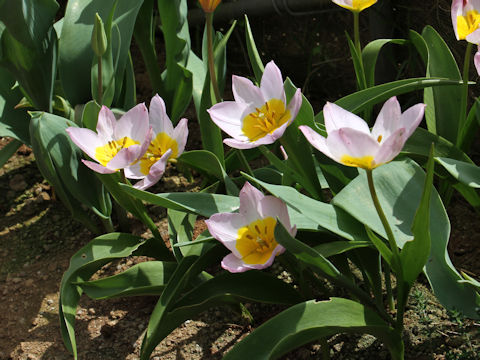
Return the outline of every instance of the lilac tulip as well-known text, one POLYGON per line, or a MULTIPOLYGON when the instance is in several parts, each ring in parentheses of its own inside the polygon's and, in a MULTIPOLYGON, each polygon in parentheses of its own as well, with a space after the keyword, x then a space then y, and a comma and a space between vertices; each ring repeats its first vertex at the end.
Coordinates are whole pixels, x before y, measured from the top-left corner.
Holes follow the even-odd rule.
POLYGON ((400 152, 408 138, 418 126, 424 115, 425 104, 416 104, 402 113, 396 97, 392 97, 383 106, 371 131, 366 122, 357 116, 332 103, 327 103, 323 110, 328 138, 322 136, 307 126, 300 126, 301 131, 312 145, 327 156, 344 165, 363 168, 367 170, 371 170, 394 159, 400 152))
POLYGON ((117 121, 112 111, 103 105, 100 111, 96 128, 97 132, 84 128, 70 127, 66 129, 72 141, 92 159, 97 162, 82 160, 85 165, 96 172, 105 174, 109 173, 113 173, 128 166, 137 160, 144 154, 148 147, 151 137, 151 130, 149 127, 147 110, 144 104, 139 104, 126 113, 117 121))
POLYGON ((274 234, 274 230, 278 219, 293 237, 296 233, 296 227, 291 227, 286 205, 280 200, 272 196, 265 196, 247 181, 239 193, 240 203, 239 213, 218 213, 211 216, 206 222, 210 234, 216 239, 222 242, 231 252, 223 259, 221 264, 223 268, 233 273, 242 272, 253 269, 264 269, 272 264, 276 256, 284 252, 285 248, 277 243, 274 234))
POLYGON ((452 23, 457 40, 465 40, 476 45, 480 43, 480 0, 453 0, 452 2, 451 11, 452 23))
POLYGON ((342 7, 352 11, 359 12, 360 12, 369 7, 373 5, 378 1, 376 0, 332 0, 334 3, 342 7))
POLYGON ((179 121, 178 125, 174 128, 171 121, 166 112, 165 104, 163 100, 159 95, 155 95, 152 99, 150 104, 149 113, 150 126, 152 127, 153 135, 146 151, 139 160, 135 162, 125 169, 125 174, 127 178, 134 179, 141 179, 133 187, 144 190, 158 182, 164 173, 166 166, 168 160, 175 159, 184 151, 188 135, 187 119, 184 118, 179 121))
POLYGON ((236 76, 232 76, 232 88, 235 101, 225 101, 217 104, 208 110, 213 122, 233 138, 224 139, 224 143, 233 148, 246 149, 272 143, 282 136, 285 130, 297 116, 302 100, 300 89, 297 90, 288 105, 287 104, 281 72, 272 60, 266 66, 261 81, 260 87, 255 86, 249 79, 236 76))

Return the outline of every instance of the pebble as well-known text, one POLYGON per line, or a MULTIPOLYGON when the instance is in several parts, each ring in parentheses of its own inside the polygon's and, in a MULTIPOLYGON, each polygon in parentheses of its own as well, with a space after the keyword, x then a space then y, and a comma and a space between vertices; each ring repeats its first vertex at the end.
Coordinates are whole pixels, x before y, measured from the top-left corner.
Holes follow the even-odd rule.
POLYGON ((9 188, 14 191, 21 191, 25 190, 28 186, 28 185, 25 181, 23 175, 19 174, 16 174, 10 179, 9 184, 9 188))
POLYGON ((28 287, 32 286, 34 284, 34 280, 32 279, 27 279, 24 283, 25 286, 28 287))

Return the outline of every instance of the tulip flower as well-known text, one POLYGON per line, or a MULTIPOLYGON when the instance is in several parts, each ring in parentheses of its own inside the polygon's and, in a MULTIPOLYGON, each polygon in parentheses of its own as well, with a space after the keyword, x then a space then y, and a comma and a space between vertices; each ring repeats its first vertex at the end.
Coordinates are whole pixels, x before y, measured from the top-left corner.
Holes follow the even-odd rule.
POLYGON ((146 151, 150 142, 151 136, 151 129, 149 128, 148 113, 144 104, 139 104, 127 112, 117 121, 112 111, 105 106, 102 107, 99 113, 96 129, 96 133, 90 129, 84 128, 70 127, 66 129, 72 141, 90 157, 97 162, 82 160, 85 165, 96 172, 105 174, 109 173, 113 173, 128 166, 140 158, 146 151))
POLYGON ((220 4, 221 0, 199 0, 199 2, 201 6, 205 13, 210 13, 215 11, 216 7, 220 4))
POLYGON ((164 101, 159 95, 155 95, 151 101, 149 111, 149 118, 153 133, 152 139, 145 153, 135 162, 125 169, 125 174, 127 178, 134 179, 142 179, 133 186, 143 190, 153 185, 160 180, 164 173, 167 161, 178 157, 184 150, 188 135, 187 119, 181 119, 177 126, 174 128, 171 121, 167 115, 164 101))
POLYGON ((287 126, 291 124, 297 115, 302 101, 300 89, 296 91, 289 104, 287 105, 281 72, 272 60, 266 66, 261 81, 260 87, 255 86, 249 79, 236 76, 232 76, 232 88, 235 101, 225 101, 214 105, 208 111, 215 124, 233 138, 224 139, 224 143, 233 148, 246 149, 272 143, 282 136, 287 126))
POLYGON ((477 73, 480 77, 480 48, 479 48, 474 56, 474 62, 477 72, 477 73))
POLYGON ((480 31, 479 27, 480 23, 480 0, 453 0, 451 8, 451 12, 452 22, 457 40, 465 40, 471 43, 476 44, 480 43, 480 31))
POLYGON ((332 0, 334 3, 342 7, 355 12, 360 12, 369 7, 373 5, 378 1, 376 0, 332 0))
POLYGON ((291 227, 286 205, 280 200, 272 196, 265 196, 247 181, 239 193, 240 203, 239 213, 218 213, 213 215, 205 221, 209 231, 212 236, 223 243, 231 252, 223 259, 221 264, 223 268, 233 273, 242 272, 253 269, 264 269, 272 264, 276 256, 284 252, 285 248, 277 243, 275 239, 274 230, 278 219, 293 237, 296 233, 296 227, 291 227))
POLYGON ((423 117, 425 104, 416 104, 402 113, 396 97, 392 97, 383 106, 371 131, 366 122, 357 116, 332 103, 327 103, 323 110, 327 135, 327 139, 307 126, 299 126, 301 131, 312 145, 327 156, 344 165, 354 167, 359 167, 367 170, 371 170, 394 159, 400 152, 408 138, 418 126, 423 117))

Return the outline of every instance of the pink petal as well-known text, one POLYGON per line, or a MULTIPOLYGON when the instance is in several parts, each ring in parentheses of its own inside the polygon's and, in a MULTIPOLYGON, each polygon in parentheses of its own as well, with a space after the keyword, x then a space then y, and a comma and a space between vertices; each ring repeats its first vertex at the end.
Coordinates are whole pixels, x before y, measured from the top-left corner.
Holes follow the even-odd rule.
POLYGON ((86 128, 68 127, 66 131, 70 138, 81 150, 87 154, 90 158, 95 159, 95 151, 97 147, 100 147, 106 145, 101 140, 97 134, 91 130, 86 128))
POLYGON ((127 148, 123 148, 107 163, 106 167, 110 169, 115 170, 122 169, 128 166, 135 161, 142 155, 141 150, 141 145, 132 145, 127 148))
MULTIPOLYGON (((224 143, 230 147, 238 149, 251 149, 259 146, 262 144, 257 144, 256 142, 252 142, 248 141, 248 139, 243 140, 239 140, 232 138, 228 138, 223 140, 224 143)), ((268 143, 274 143, 272 142, 274 141, 270 142, 268 143)))
POLYGON ((164 174, 167 162, 173 150, 169 149, 156 163, 151 166, 149 173, 144 179, 136 183, 134 187, 141 190, 145 190, 158 182, 164 174))
POLYGON ((419 103, 407 109, 401 116, 400 120, 401 126, 405 128, 406 132, 405 133, 405 139, 408 139, 415 130, 419 125, 423 118, 426 105, 422 103, 419 103))
POLYGON ((262 218, 271 217, 275 219, 278 218, 279 220, 292 236, 295 236, 297 230, 291 226, 290 220, 287 207, 285 203, 279 199, 272 196, 265 196, 260 202, 260 211, 262 218))
POLYGON ((326 143, 328 148, 332 154, 332 158, 337 159, 336 161, 341 162, 342 157, 346 155, 355 158, 362 158, 366 156, 372 156, 374 159, 380 146, 378 142, 371 137, 370 135, 352 128, 343 128, 329 133, 326 143))
POLYGON ((247 181, 242 188, 239 194, 240 205, 239 212, 241 214, 244 216, 248 223, 255 221, 262 217, 260 205, 261 200, 265 197, 261 191, 256 188, 247 181))
POLYGON ((114 173, 117 171, 115 170, 109 169, 100 164, 82 159, 82 162, 88 167, 92 170, 99 173, 104 174, 109 174, 114 173))
POLYGON ((356 115, 348 111, 333 103, 327 102, 323 109, 326 130, 328 135, 333 131, 342 128, 350 128, 355 129, 360 132, 370 135, 370 130, 367 123, 362 119, 356 115))
POLYGON ((477 72, 477 73, 480 77, 480 51, 477 51, 474 57, 474 62, 477 72))
POLYGON ((171 136, 173 132, 173 126, 166 112, 166 109, 164 101, 157 93, 151 100, 149 110, 149 118, 150 124, 157 135, 158 134, 164 132, 171 136))
POLYGON ((256 107, 262 107, 266 101, 263 97, 261 90, 253 84, 250 80, 246 78, 233 75, 232 78, 232 89, 235 101, 241 103, 252 104, 256 107))
POLYGON ((315 148, 329 157, 336 161, 338 161, 338 159, 334 158, 333 157, 327 145, 326 138, 322 136, 309 127, 304 125, 300 126, 299 127, 299 128, 311 145, 315 147, 315 148))
POLYGON ((148 133, 149 129, 149 120, 148 113, 147 109, 143 103, 137 105, 124 114, 118 121, 114 133, 115 139, 120 139, 126 136, 140 143, 143 143, 148 133))
POLYGON ((405 136, 406 132, 405 128, 401 128, 387 138, 381 145, 374 159, 375 165, 378 166, 382 164, 386 163, 392 160, 399 154, 408 138, 409 137, 405 136))
MULTIPOLYGON (((479 44, 480 42, 480 29, 478 29, 466 36, 466 41, 467 41, 473 44, 479 44)), ((480 9, 478 9, 479 10, 480 12, 480 9)))
POLYGON ((404 124, 400 120, 401 114, 401 110, 400 105, 396 97, 394 96, 387 100, 384 104, 378 115, 374 125, 372 129, 372 135, 375 140, 380 136, 385 139, 395 132, 399 128, 404 127, 404 124))
POLYGON ((182 118, 177 125, 173 131, 172 137, 176 140, 178 149, 178 156, 183 153, 187 141, 188 135, 188 120, 184 118, 182 118))
POLYGON ((303 98, 302 99, 301 89, 297 89, 295 93, 287 107, 287 108, 290 112, 291 117, 289 121, 288 122, 289 124, 294 121, 299 111, 302 104, 303 98))
POLYGON ((251 267, 250 267, 243 262, 241 258, 239 258, 232 253, 230 253, 224 257, 221 263, 222 268, 232 273, 237 273, 244 272, 248 270, 251 270, 251 267))
POLYGON ((263 95, 264 100, 267 101, 271 99, 278 99, 286 103, 284 87, 282 77, 280 70, 272 60, 266 66, 264 72, 262 76, 260 88, 263 95))
POLYGON ((239 103, 232 101, 225 101, 215 105, 207 110, 211 117, 212 121, 226 133, 232 137, 238 139, 244 139, 246 138, 243 134, 241 127, 243 117, 248 114, 243 115, 249 108, 248 104, 239 103))
POLYGON ((457 17, 463 13, 463 1, 465 0, 453 0, 451 8, 451 15, 452 23, 455 34, 457 40, 459 40, 459 37, 457 27, 457 17))
POLYGON ((236 244, 238 236, 238 230, 242 227, 246 226, 248 223, 243 215, 236 213, 218 213, 213 215, 207 220, 205 222, 210 233, 214 238, 221 242, 226 247, 231 251, 238 257, 242 257, 236 248, 236 244))
POLYGON ((113 113, 110 109, 105 106, 102 106, 98 116, 98 119, 96 127, 97 132, 99 137, 103 138, 105 143, 113 139, 114 130, 117 124, 117 121, 113 113))

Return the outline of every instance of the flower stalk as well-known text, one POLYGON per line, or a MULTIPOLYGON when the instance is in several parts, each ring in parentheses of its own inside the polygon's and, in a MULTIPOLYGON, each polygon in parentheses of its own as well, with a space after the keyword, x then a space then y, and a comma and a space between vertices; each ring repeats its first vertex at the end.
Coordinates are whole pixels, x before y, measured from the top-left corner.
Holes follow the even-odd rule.
POLYGON ((216 103, 219 103, 221 101, 221 97, 216 76, 214 59, 213 42, 213 12, 207 12, 205 13, 207 32, 207 41, 208 63, 209 71, 211 83, 214 91, 215 99, 216 103))
POLYGON ((459 120, 457 139, 457 144, 456 142, 457 147, 461 147, 462 139, 463 138, 462 133, 464 125, 466 120, 467 114, 468 90, 469 71, 470 67, 470 62, 472 50, 472 43, 468 42, 467 41, 467 45, 464 58, 463 73, 462 79, 463 81, 461 95, 460 113, 459 120))

